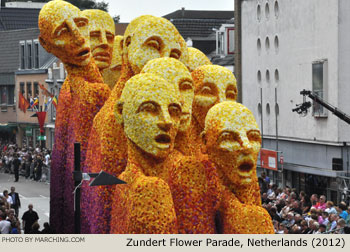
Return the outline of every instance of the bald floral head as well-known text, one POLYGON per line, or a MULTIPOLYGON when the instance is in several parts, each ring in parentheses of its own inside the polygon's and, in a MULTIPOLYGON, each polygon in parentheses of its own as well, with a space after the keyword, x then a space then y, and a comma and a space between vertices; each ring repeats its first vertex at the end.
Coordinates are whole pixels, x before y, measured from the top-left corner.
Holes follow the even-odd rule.
POLYGON ((186 65, 188 62, 188 56, 187 47, 185 42, 173 24, 169 21, 163 18, 149 16, 145 16, 133 24, 132 28, 128 29, 124 36, 124 45, 123 52, 124 62, 126 62, 132 70, 134 74, 140 73, 140 72, 144 66, 149 60, 162 57, 171 57, 179 60, 186 65))
POLYGON ((195 95, 193 103, 193 114, 196 119, 201 127, 204 128, 204 123, 205 117, 209 109, 216 104, 225 101, 235 101, 237 96, 237 91, 236 80, 232 72, 226 68, 221 66, 215 65, 205 65, 199 67, 192 72, 193 84, 194 82, 195 95))
POLYGON ((40 32, 39 39, 41 44, 46 50, 62 60, 63 63, 75 65, 79 66, 83 66, 89 63, 91 58, 89 37, 88 24, 88 19, 82 16, 80 10, 71 4, 67 2, 59 0, 53 0, 44 5, 39 14, 39 26, 40 32))
POLYGON ((180 124, 181 109, 180 96, 178 89, 164 79, 153 74, 146 73, 140 74, 133 77, 126 83, 119 101, 117 102, 114 110, 118 122, 123 124, 125 133, 128 139, 145 152, 156 158, 164 158, 173 150, 175 138, 180 124))
POLYGON ((89 26, 90 42, 92 54, 95 60, 97 67, 101 70, 109 67, 111 63, 112 57, 114 39, 115 31, 115 26, 113 18, 106 12, 98 9, 91 10, 83 10, 82 15, 89 19, 89 26))
POLYGON ((208 58, 204 53, 197 49, 192 47, 189 47, 188 50, 189 58, 188 65, 189 69, 191 72, 195 70, 197 68, 201 66, 207 65, 211 65, 212 64, 208 58))
POLYGON ((260 131, 253 115, 250 110, 243 105, 239 103, 231 101, 225 101, 214 106, 210 109, 205 119, 205 129, 202 135, 210 160, 217 164, 217 168, 228 178, 231 183, 238 186, 248 184, 256 177, 256 167, 258 155, 261 144, 261 140, 260 131))
POLYGON ((192 110, 192 105, 194 94, 192 79, 191 75, 187 67, 181 62, 173 58, 165 57, 151 60, 145 65, 141 73, 151 73, 163 78, 173 85, 179 90, 181 96, 182 104, 182 109, 181 122, 179 130, 181 132, 185 132, 188 128, 190 126, 192 110))

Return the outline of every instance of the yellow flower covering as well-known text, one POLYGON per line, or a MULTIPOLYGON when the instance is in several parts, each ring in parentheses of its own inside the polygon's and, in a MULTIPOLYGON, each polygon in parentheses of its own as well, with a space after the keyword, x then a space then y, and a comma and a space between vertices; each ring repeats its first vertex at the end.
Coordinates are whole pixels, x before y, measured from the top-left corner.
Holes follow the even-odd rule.
POLYGON ((111 233, 177 233, 177 228, 176 216, 170 190, 168 184, 158 176, 164 171, 163 166, 166 160, 173 149, 176 135, 180 124, 181 111, 180 94, 178 88, 156 75, 146 73, 134 76, 126 84, 121 97, 115 107, 115 114, 118 122, 123 124, 128 141, 128 164, 125 170, 119 177, 128 184, 116 187, 112 212, 111 233))
POLYGON ((114 37, 113 52, 112 59, 110 67, 103 70, 102 73, 103 78, 105 83, 112 89, 113 89, 119 78, 121 73, 122 61, 122 50, 123 36, 118 35, 114 37))
POLYGON ((246 107, 238 103, 230 101, 226 101, 216 105, 210 109, 205 119, 205 130, 203 133, 203 137, 209 158, 215 165, 220 178, 221 187, 223 191, 220 208, 222 220, 223 233, 274 233, 271 218, 265 209, 261 207, 259 190, 253 191, 249 188, 257 186, 256 165, 261 143, 260 131, 253 115, 246 107))
POLYGON ((73 197, 74 183, 72 179, 72 173, 74 169, 74 142, 81 142, 81 167, 85 159, 90 130, 92 125, 93 118, 103 105, 110 93, 110 89, 105 85, 92 57, 90 48, 88 26, 88 19, 82 15, 79 9, 72 5, 64 1, 55 0, 48 3, 42 8, 39 15, 40 43, 46 50, 62 60, 64 64, 68 74, 60 93, 55 128, 55 143, 52 155, 52 162, 51 171, 52 177, 50 185, 50 223, 54 226, 56 231, 60 233, 74 233, 74 224, 73 197))
POLYGON ((204 65, 210 65, 212 64, 206 55, 198 49, 194 48, 195 47, 190 47, 188 48, 189 60, 188 67, 191 72, 195 70, 197 68, 204 65))
MULTIPOLYGON (((127 152, 126 139, 121 125, 117 123, 113 112, 115 103, 120 97, 122 91, 127 80, 139 72, 148 61, 155 58, 164 57, 178 58, 182 62, 188 62, 188 56, 186 44, 174 26, 167 19, 150 16, 143 16, 128 24, 133 28, 127 29, 124 38, 124 47, 122 71, 118 82, 113 89, 111 95, 99 113, 95 117, 89 143, 86 165, 89 171, 96 172, 103 170, 117 176, 124 170, 127 156, 127 152)), ((98 190, 96 198, 102 202, 103 210, 94 205, 90 207, 97 207, 91 217, 92 225, 92 233, 102 233, 109 232, 110 210, 110 198, 113 190, 112 187, 105 187, 98 190)))
POLYGON ((100 71, 109 67, 111 63, 112 58, 114 38, 115 32, 115 26, 114 21, 110 15, 106 12, 98 9, 92 10, 86 10, 82 11, 82 15, 89 19, 89 28, 91 51, 93 56, 96 64, 100 71))

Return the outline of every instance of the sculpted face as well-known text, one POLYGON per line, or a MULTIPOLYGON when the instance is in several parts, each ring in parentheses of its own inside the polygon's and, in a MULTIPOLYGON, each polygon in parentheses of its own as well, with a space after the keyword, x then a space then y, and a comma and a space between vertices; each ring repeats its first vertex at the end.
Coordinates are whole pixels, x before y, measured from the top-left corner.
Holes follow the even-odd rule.
POLYGON ((216 105, 210 109, 205 120, 205 143, 210 160, 216 163, 223 174, 235 185, 244 185, 250 183, 256 174, 256 167, 258 155, 261 145, 261 138, 259 128, 253 115, 244 105, 234 102, 226 101, 216 105))
POLYGON ((109 68, 105 69, 102 73, 104 80, 105 83, 112 89, 117 82, 121 74, 122 62, 122 46, 123 36, 117 35, 119 36, 115 36, 114 40, 112 58, 111 64, 110 64, 109 68))
POLYGON ((74 6, 64 1, 54 0, 44 5, 39 15, 39 23, 40 35, 39 37, 41 45, 49 52, 53 54, 65 63, 79 66, 83 66, 89 63, 91 55, 90 51, 90 47, 88 25, 88 19, 82 16, 80 10, 74 6))
POLYGON ((197 49, 192 47, 189 47, 188 49, 189 59, 188 63, 188 67, 191 72, 195 70, 197 68, 201 66, 207 65, 211 65, 212 64, 208 58, 204 53, 197 49))
POLYGON ((110 66, 112 58, 113 47, 115 31, 115 26, 114 21, 108 13, 101 10, 83 10, 82 15, 89 19, 89 25, 90 43, 92 54, 95 60, 97 67, 101 70, 106 68, 110 66))
POLYGON ((185 132, 190 125, 191 121, 192 108, 192 104, 194 96, 194 92, 191 74, 190 73, 185 65, 176 59, 172 58, 165 57, 152 60, 147 63, 142 70, 141 73, 151 73, 163 78, 179 90, 181 96, 182 102, 182 111, 179 132, 185 132))
POLYGON ((149 60, 162 57, 171 57, 179 60, 186 65, 188 61, 188 54, 185 42, 171 22, 163 18, 153 17, 148 17, 139 20, 137 27, 136 24, 133 31, 129 31, 129 35, 125 36, 124 45, 124 60, 128 62, 134 74, 140 73, 143 67, 149 60))
POLYGON ((122 114, 124 126, 124 130, 127 137, 140 148, 147 153, 158 158, 164 158, 173 150, 175 138, 179 127, 181 113, 180 94, 176 88, 165 80, 152 74, 139 74, 128 81, 134 82, 133 87, 133 92, 123 92, 121 99, 123 102, 122 114))
POLYGON ((205 65, 198 68, 192 72, 192 76, 195 88, 195 95, 193 103, 193 114, 202 128, 204 128, 205 117, 209 109, 216 104, 225 101, 235 101, 237 96, 236 80, 232 72, 226 68, 221 66, 215 65, 205 65))

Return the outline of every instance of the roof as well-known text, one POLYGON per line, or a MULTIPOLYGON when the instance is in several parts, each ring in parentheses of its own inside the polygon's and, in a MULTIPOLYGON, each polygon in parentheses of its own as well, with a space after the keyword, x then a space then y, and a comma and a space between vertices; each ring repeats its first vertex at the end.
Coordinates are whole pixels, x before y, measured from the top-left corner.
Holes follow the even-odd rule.
POLYGON ((224 19, 224 20, 228 19, 232 19, 234 16, 234 11, 215 11, 209 10, 211 11, 203 10, 191 10, 181 9, 163 16, 165 18, 170 20, 171 19, 220 19, 224 19))
POLYGON ((197 40, 201 38, 207 38, 207 40, 215 40, 215 36, 212 38, 208 38, 211 34, 215 33, 215 29, 219 29, 223 23, 224 24, 233 23, 234 11, 216 11, 194 10, 188 10, 182 9, 171 13, 164 16, 163 17, 171 21, 178 30, 185 40, 190 37, 193 40, 197 40))
POLYGON ((214 54, 214 52, 211 54, 214 55, 210 60, 211 60, 212 64, 223 66, 227 66, 234 65, 234 56, 233 54, 227 55, 222 56, 214 54))
MULTIPOLYGON (((178 30, 185 40, 189 37, 193 39, 207 37, 214 33, 215 33, 215 29, 219 29, 220 28, 222 24, 231 23, 233 22, 231 20, 215 19, 172 19, 174 20, 170 20, 178 30)), ((215 41, 215 36, 214 39, 215 41)))
POLYGON ((126 29, 129 23, 115 23, 115 35, 121 35, 123 36, 126 29))
POLYGON ((39 34, 39 28, 33 28, 31 29, 20 30, 4 31, 0 31, 0 73, 6 73, 13 72, 18 70, 20 57, 19 52, 19 41, 24 40, 34 39, 38 38, 39 34))
POLYGON ((2 7, 1 9, 0 7, 0 31, 10 30, 14 30, 32 28, 37 28, 38 26, 38 18, 40 10, 41 9, 23 8, 7 8, 2 7))

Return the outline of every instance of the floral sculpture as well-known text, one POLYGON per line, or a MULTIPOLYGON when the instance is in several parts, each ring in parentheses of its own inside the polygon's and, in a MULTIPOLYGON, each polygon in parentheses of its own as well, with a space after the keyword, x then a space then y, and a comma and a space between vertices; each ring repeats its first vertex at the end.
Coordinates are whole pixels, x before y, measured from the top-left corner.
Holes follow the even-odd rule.
POLYGON ((201 66, 207 65, 211 65, 212 64, 208 58, 204 53, 197 49, 193 47, 189 47, 188 49, 189 59, 188 67, 190 71, 191 72, 192 72, 197 68, 201 66))
POLYGON ((205 119, 205 129, 202 135, 209 158, 215 164, 219 176, 222 193, 220 209, 222 233, 274 233, 274 231, 270 216, 257 200, 259 196, 259 190, 252 191, 250 188, 256 188, 257 184, 256 167, 258 155, 261 144, 261 138, 258 126, 252 113, 244 106, 238 103, 230 101, 226 101, 216 105, 210 109, 205 119))
POLYGON ((112 56, 112 60, 109 68, 107 68, 102 71, 102 75, 105 83, 112 89, 117 82, 119 78, 121 73, 122 61, 122 50, 123 36, 118 35, 114 37, 113 51, 112 56))
MULTIPOLYGON (((89 171, 96 172, 103 170, 117 176, 125 169, 127 154, 126 138, 122 126, 116 122, 113 110, 116 100, 119 99, 125 84, 131 77, 140 72, 143 67, 149 60, 161 57, 172 57, 178 59, 187 65, 188 57, 187 48, 185 42, 171 22, 165 19, 151 16, 141 16, 130 23, 124 35, 123 48, 123 63, 120 77, 117 84, 114 87, 109 98, 94 120, 89 143, 88 156, 85 165, 89 171)), ((91 232, 96 233, 109 233, 109 228, 111 203, 111 197, 114 187, 109 186, 102 188, 98 188, 95 198, 102 202, 101 207, 93 205, 94 212, 89 216, 91 225, 91 232)))
POLYGON ((57 111, 55 130, 55 143, 52 155, 52 159, 50 193, 50 222, 59 233, 73 233, 74 229, 73 193, 74 187, 74 183, 72 179, 72 172, 74 168, 74 142, 81 142, 81 165, 84 162, 90 130, 94 116, 104 104, 110 94, 110 90, 107 85, 103 84, 103 80, 96 65, 91 55, 89 39, 88 19, 82 15, 80 10, 74 6, 64 1, 55 0, 45 4, 39 15, 40 43, 47 51, 53 54, 61 60, 64 64, 68 74, 66 79, 61 89, 57 111))
POLYGON ((126 169, 119 177, 128 183, 117 187, 113 196, 114 201, 112 213, 111 233, 177 233, 177 222, 169 185, 158 176, 164 171, 164 165, 169 165, 166 160, 173 149, 176 135, 180 124, 181 112, 180 94, 178 88, 156 75, 146 73, 134 76, 126 84, 121 97, 115 107, 115 113, 118 122, 124 125, 128 146, 128 163, 126 169))

